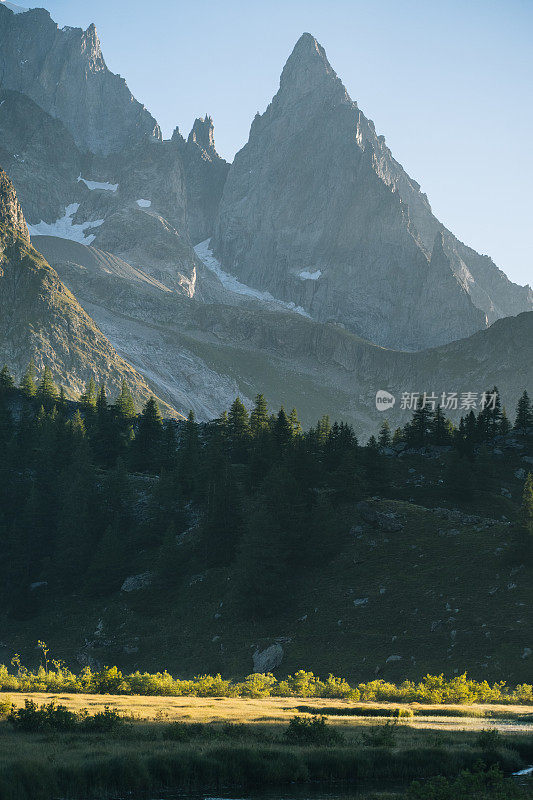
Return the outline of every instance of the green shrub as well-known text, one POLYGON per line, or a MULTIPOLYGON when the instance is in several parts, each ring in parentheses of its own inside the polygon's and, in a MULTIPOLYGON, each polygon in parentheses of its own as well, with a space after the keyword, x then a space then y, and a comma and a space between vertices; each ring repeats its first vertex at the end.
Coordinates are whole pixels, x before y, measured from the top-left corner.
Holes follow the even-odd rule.
POLYGON ((493 766, 485 772, 481 767, 472 771, 464 771, 456 778, 437 777, 424 784, 416 781, 412 784, 407 793, 408 800, 516 800, 527 797, 518 785, 511 779, 506 779, 498 766, 493 766))
MULTIPOLYGON (((339 707, 322 707, 320 710, 321 714, 327 716, 346 716, 369 717, 413 718, 415 714, 412 709, 406 708, 390 708, 384 707, 380 708, 360 706, 353 707, 345 706, 339 707)), ((313 706, 297 705, 297 711, 304 713, 313 713, 317 710, 313 706)))
POLYGON ((397 738, 397 723, 388 721, 385 725, 372 728, 370 732, 363 735, 363 740, 368 746, 375 747, 380 747, 391 748, 395 747, 397 738))
MULTIPOLYGON (((166 696, 235 697, 314 697, 351 700, 358 702, 384 702, 438 704, 509 703, 533 705, 533 686, 527 683, 511 688, 502 681, 489 685, 487 681, 480 682, 467 678, 466 673, 447 680, 443 674, 437 676, 427 675, 419 682, 405 681, 398 685, 378 679, 352 686, 344 679, 329 675, 326 681, 302 669, 280 681, 271 674, 253 673, 243 681, 236 683, 221 676, 200 675, 191 680, 175 678, 167 672, 151 674, 136 672, 125 676, 117 667, 105 667, 95 673, 87 666, 77 675, 58 662, 53 661, 54 668, 46 670, 41 667, 33 673, 16 661, 16 674, 11 674, 5 665, 0 665, 0 691, 111 694, 166 696)), ((421 715, 428 712, 416 711, 421 715)), ((410 713, 402 711, 399 715, 410 713)))
POLYGON ((192 740, 206 735, 206 730, 207 726, 201 723, 185 723, 177 721, 170 724, 166 729, 165 734, 165 738, 175 741, 184 742, 188 742, 192 740))
POLYGON ((76 714, 68 710, 65 706, 57 705, 52 701, 39 707, 31 700, 26 700, 24 708, 17 709, 13 707, 8 720, 17 731, 25 732, 60 731, 64 732, 74 730, 79 722, 76 714))
POLYGON ((486 751, 493 751, 502 746, 502 737, 497 729, 483 729, 476 738, 476 745, 486 751))
POLYGON ((287 743, 301 745, 313 745, 326 746, 343 744, 346 738, 340 733, 334 729, 328 728, 325 717, 321 716, 314 716, 310 718, 295 716, 290 721, 288 728, 284 733, 284 738, 287 743))
POLYGON ((4 717, 4 716, 8 715, 11 710, 12 706, 12 702, 10 697, 7 697, 0 699, 0 717, 4 717))
POLYGON ((93 715, 89 715, 85 710, 80 715, 80 726, 83 731, 94 733, 111 733, 122 729, 126 722, 126 717, 118 711, 106 705, 104 711, 97 712, 93 715))

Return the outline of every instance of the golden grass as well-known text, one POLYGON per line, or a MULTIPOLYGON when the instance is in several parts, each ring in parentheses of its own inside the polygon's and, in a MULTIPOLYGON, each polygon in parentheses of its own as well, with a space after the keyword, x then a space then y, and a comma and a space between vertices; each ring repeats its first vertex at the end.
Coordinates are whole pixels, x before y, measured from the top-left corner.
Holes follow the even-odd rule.
MULTIPOLYGON (((94 713, 108 706, 135 717, 139 721, 150 721, 172 722, 176 721, 205 723, 220 722, 242 723, 270 728, 288 724, 290 718, 300 713, 297 708, 304 705, 313 709, 313 713, 320 714, 323 709, 354 707, 377 709, 403 708, 429 712, 427 716, 400 719, 401 725, 420 730, 474 731, 489 727, 511 732, 529 733, 533 731, 532 707, 519 705, 432 705, 392 703, 356 703, 349 701, 318 698, 284 698, 274 697, 255 699, 245 698, 189 697, 171 697, 132 695, 59 694, 39 693, 10 693, 0 698, 8 696, 15 706, 22 707, 27 699, 32 700, 39 704, 54 700, 73 711, 78 711, 85 708, 94 713), (467 711, 471 711, 473 715, 493 711, 502 715, 502 719, 488 719, 481 716, 463 717, 443 716, 431 717, 431 712, 436 709, 442 714, 444 709, 467 711)), ((345 732, 370 725, 374 725, 381 721, 379 717, 331 716, 329 722, 345 732)))

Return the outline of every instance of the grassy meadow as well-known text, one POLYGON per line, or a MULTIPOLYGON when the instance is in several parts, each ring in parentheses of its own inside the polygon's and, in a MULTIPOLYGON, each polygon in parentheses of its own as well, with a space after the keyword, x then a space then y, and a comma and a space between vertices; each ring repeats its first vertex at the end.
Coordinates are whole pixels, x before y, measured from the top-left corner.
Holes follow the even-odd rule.
MULTIPOLYGON (((463 770, 476 770, 481 762, 487 767, 496 764, 507 774, 533 763, 533 721, 531 707, 518 705, 426 706, 419 704, 354 703, 340 700, 288 697, 259 698, 171 697, 108 695, 14 693, 1 696, 0 745, 0 800, 43 800, 56 797, 80 799, 154 796, 155 792, 240 789, 249 792, 262 788, 319 782, 328 787, 353 787, 354 792, 370 786, 367 797, 413 797, 409 784, 417 779, 424 785, 437 774, 453 780, 463 770), (52 701, 80 715, 86 710, 90 716, 113 708, 124 719, 116 728, 91 732, 84 728, 27 732, 15 728, 6 715, 10 706, 22 709, 27 700, 46 705, 52 701), (415 716, 393 718, 385 716, 400 709, 415 716)), ((508 798, 515 794, 489 794, 480 797, 508 798)), ((449 795, 426 795, 439 800, 449 795)), ((515 784, 508 783, 509 791, 514 792, 515 784)))

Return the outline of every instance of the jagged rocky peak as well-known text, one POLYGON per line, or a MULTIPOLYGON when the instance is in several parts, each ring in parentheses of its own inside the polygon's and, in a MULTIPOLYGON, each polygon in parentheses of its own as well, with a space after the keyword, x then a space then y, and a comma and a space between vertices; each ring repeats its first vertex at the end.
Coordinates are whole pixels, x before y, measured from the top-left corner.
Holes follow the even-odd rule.
POLYGON ((67 27, 60 29, 45 9, 33 9, 17 15, 0 3, 0 51, 2 55, 2 67, 0 71, 0 87, 21 92, 28 96, 50 115, 61 120, 73 136, 81 150, 106 155, 147 137, 161 141, 161 132, 156 121, 132 95, 123 78, 110 72, 105 63, 96 29, 93 23, 85 30, 67 27))
POLYGON ((219 157, 215 147, 214 132, 214 125, 212 117, 206 114, 204 118, 196 118, 188 138, 188 143, 196 145, 210 157, 219 157))
POLYGON ((215 147, 213 118, 207 114, 202 118, 196 119, 186 141, 176 126, 171 141, 178 148, 183 164, 187 194, 187 209, 189 234, 192 243, 196 244, 212 236, 219 202, 230 165, 218 154, 215 147))
POLYGON ((28 243, 30 239, 23 213, 17 197, 15 189, 11 181, 5 172, 0 167, 0 237, 4 244, 8 243, 18 238, 23 240, 28 243))
POLYGON ((374 125, 351 99, 316 39, 308 32, 299 39, 282 72, 278 91, 264 113, 254 118, 248 142, 236 156, 226 180, 212 242, 214 251, 226 271, 248 284, 301 307, 320 322, 337 322, 380 345, 411 350, 437 345, 470 335, 498 317, 533 308, 523 289, 514 285, 492 264, 480 263, 480 256, 457 240, 434 216, 426 196, 395 159, 374 125), (442 232, 431 264, 436 234, 442 232), (431 316, 423 301, 431 297, 431 316))
POLYGON ((305 96, 311 93, 315 94, 322 90, 333 91, 341 99, 349 99, 345 88, 329 62, 324 49, 311 33, 304 33, 297 42, 281 74, 278 97, 287 94, 305 96))

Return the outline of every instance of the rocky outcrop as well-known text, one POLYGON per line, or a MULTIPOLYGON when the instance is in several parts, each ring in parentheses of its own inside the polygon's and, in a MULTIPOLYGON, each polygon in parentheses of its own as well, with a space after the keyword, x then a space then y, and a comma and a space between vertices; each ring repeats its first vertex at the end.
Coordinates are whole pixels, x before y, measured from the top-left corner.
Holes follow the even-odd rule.
POLYGON ((207 115, 203 118, 197 118, 186 141, 176 128, 171 140, 177 146, 182 159, 186 183, 188 228, 190 237, 193 245, 205 240, 212 236, 219 204, 230 165, 219 156, 215 148, 213 119, 207 115))
MULTIPOLYGON (((5 363, 19 378, 32 357, 38 369, 48 366, 58 384, 64 385, 68 396, 77 396, 91 375, 98 383, 105 382, 111 393, 118 391, 124 378, 128 381, 138 405, 153 394, 143 377, 123 360, 45 260, 31 245, 27 227, 13 185, 4 171, 0 169, 0 362, 5 363)), ((165 405, 166 413, 172 413, 170 407, 165 405)))
POLYGON ((281 644, 275 643, 261 651, 258 648, 252 655, 254 673, 266 674, 278 668, 282 663, 284 655, 284 650, 281 644))
POLYGON ((110 72, 105 64, 95 26, 91 25, 85 31, 78 28, 59 28, 45 9, 35 9, 17 15, 0 3, 0 87, 24 93, 52 116, 63 122, 82 151, 106 154, 147 137, 155 141, 161 139, 159 127, 153 117, 132 95, 123 78, 110 72))
POLYGON ((9 175, 16 187, 26 218, 31 222, 45 221, 50 224, 59 218, 67 205, 81 200, 82 188, 76 179, 85 171, 85 160, 76 145, 73 138, 61 121, 50 116, 28 97, 18 92, 0 89, 0 163, 9 175))
POLYGON ((354 332, 383 345, 416 350, 470 335, 498 317, 533 308, 531 290, 511 284, 494 265, 457 241, 433 216, 427 197, 393 158, 382 136, 377 136, 373 124, 352 101, 328 61, 324 50, 310 34, 301 36, 282 73, 279 90, 264 114, 255 117, 246 146, 236 155, 223 191, 213 243, 214 252, 222 261, 224 269, 246 283, 304 307, 316 320, 341 323, 354 332), (431 257, 436 235, 441 234, 445 259, 438 248, 433 264, 431 257))
POLYGON ((30 242, 30 238, 22 210, 13 185, 4 171, 0 169, 0 245, 2 258, 6 257, 6 251, 18 243, 22 245, 28 246, 30 242))

